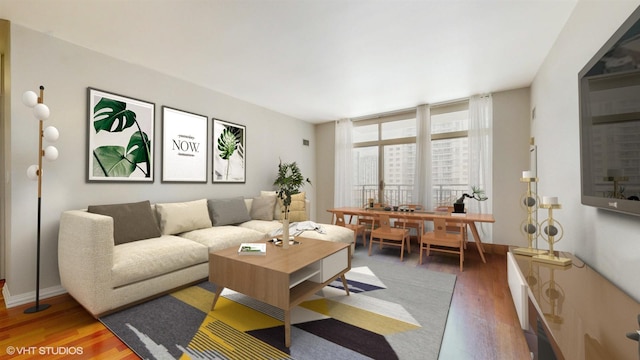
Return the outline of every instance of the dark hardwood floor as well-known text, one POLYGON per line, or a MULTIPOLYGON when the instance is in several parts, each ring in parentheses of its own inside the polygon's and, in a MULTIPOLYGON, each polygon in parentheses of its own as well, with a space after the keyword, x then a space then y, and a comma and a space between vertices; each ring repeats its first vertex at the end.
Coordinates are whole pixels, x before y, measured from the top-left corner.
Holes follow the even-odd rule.
MULTIPOLYGON (((459 272, 458 257, 439 254, 430 256, 422 266, 430 270, 450 273, 458 275, 439 359, 530 359, 529 353, 523 333, 520 328, 507 284, 506 257, 503 253, 487 253, 485 265, 471 243, 465 254, 464 271, 459 272)), ((4 304, 4 300, 0 301, 0 358, 21 359, 42 358, 40 352, 48 353, 46 359, 65 358, 132 359, 138 358, 127 347, 98 321, 93 318, 75 301, 67 294, 40 302, 51 304, 51 308, 35 314, 23 314, 24 310, 34 304, 7 309, 4 304), (13 349, 27 354, 8 356, 7 351, 13 349), (81 356, 70 356, 65 353, 81 351, 81 356)), ((372 258, 383 257, 399 257, 398 248, 374 252, 372 258)), ((411 256, 405 255, 405 262, 416 265, 418 261, 418 252, 415 243, 411 256)), ((367 252, 359 243, 356 252, 367 252)))

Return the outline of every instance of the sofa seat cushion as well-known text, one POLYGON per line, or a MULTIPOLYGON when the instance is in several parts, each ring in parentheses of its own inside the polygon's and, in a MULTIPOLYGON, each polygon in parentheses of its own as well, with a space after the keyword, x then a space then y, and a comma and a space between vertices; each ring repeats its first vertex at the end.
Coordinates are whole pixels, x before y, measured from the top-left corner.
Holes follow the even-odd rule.
POLYGON ((301 236, 314 239, 325 240, 349 244, 352 244, 354 241, 354 232, 347 228, 341 226, 326 224, 320 224, 325 231, 325 234, 322 234, 316 231, 310 230, 304 231, 301 236))
MULTIPOLYGON (((324 235, 314 230, 308 230, 303 232, 300 236, 310 238, 352 244, 354 239, 354 235, 353 231, 347 228, 335 225, 325 224, 319 224, 325 231, 324 235)), ((278 220, 270 221, 251 220, 241 224, 239 226, 244 228, 251 229, 267 234, 282 227, 282 223, 278 220)))
POLYGON ((208 261, 208 252, 207 247, 193 241, 175 236, 165 235, 157 238, 141 240, 114 246, 113 255, 112 279, 114 288, 152 278, 208 261))
POLYGON ((261 232, 250 229, 237 226, 227 226, 219 226, 196 230, 180 234, 180 236, 203 245, 209 248, 209 251, 215 251, 238 245, 247 242, 254 242, 266 239, 266 234, 261 232))
POLYGON ((282 228, 282 223, 277 220, 265 221, 267 220, 252 220, 239 224, 239 227, 250 229, 260 232, 264 234, 269 234, 273 231, 277 229, 282 228))

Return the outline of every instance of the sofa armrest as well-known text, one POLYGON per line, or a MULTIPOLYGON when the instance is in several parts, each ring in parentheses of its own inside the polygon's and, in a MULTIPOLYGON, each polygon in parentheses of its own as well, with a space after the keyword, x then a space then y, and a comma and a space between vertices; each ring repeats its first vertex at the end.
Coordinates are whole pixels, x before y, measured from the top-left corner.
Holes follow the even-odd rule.
POLYGON ((92 313, 99 308, 106 295, 105 289, 112 287, 111 271, 113 266, 114 239, 113 234, 113 218, 80 210, 71 210, 61 213, 58 243, 58 259, 61 282, 62 286, 79 302, 92 313))

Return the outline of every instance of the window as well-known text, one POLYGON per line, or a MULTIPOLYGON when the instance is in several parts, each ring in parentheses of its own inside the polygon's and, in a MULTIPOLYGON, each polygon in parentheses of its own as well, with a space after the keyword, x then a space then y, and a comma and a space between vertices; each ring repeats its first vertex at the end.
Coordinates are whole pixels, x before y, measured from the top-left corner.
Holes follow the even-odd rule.
MULTIPOLYGON (((354 121, 353 140, 353 170, 354 188, 351 201, 353 206, 364 206, 370 198, 375 202, 390 204, 412 203, 415 170, 416 148, 416 126, 415 109, 386 116, 382 116, 354 121)), ((432 177, 434 204, 449 204, 468 189, 469 176, 468 169, 468 100, 444 105, 431 107, 432 177)))
POLYGON ((411 203, 415 170, 416 132, 415 110, 412 110, 387 116, 383 116, 372 119, 361 120, 354 122, 353 140, 354 144, 353 155, 353 168, 354 190, 352 198, 352 206, 363 206, 370 198, 375 202, 391 204, 411 203))
POLYGON ((469 178, 468 167, 469 150, 468 145, 468 120, 469 116, 468 101, 431 108, 432 170, 432 182, 434 190, 434 205, 451 204, 453 198, 457 198, 468 189, 469 178))

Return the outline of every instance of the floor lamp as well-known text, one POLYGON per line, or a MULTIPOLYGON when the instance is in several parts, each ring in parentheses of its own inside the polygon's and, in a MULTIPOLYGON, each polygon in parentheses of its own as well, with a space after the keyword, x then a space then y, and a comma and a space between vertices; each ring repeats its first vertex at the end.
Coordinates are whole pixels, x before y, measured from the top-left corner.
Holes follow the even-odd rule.
POLYGON ((27 170, 27 175, 29 179, 38 181, 38 188, 37 192, 38 196, 37 235, 37 256, 36 279, 36 291, 35 306, 28 308, 23 312, 27 314, 34 313, 50 308, 50 304, 40 304, 39 300, 40 278, 40 258, 41 236, 41 206, 42 184, 42 158, 53 161, 58 158, 58 150, 53 146, 48 146, 43 151, 43 138, 50 142, 55 142, 59 136, 58 130, 54 127, 50 126, 43 130, 43 122, 48 119, 50 112, 49 108, 43 103, 44 97, 44 87, 40 85, 40 93, 39 97, 34 91, 28 91, 23 94, 22 100, 25 105, 33 109, 33 115, 39 122, 39 138, 38 165, 31 165, 27 170))

